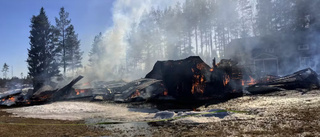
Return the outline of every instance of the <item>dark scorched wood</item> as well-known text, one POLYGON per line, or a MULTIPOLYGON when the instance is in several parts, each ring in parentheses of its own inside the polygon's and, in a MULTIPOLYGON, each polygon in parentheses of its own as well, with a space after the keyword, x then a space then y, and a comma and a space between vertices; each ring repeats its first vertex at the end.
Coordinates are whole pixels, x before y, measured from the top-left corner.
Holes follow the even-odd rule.
POLYGON ((177 100, 181 101, 190 102, 198 100, 219 99, 224 99, 228 98, 232 96, 237 96, 242 95, 241 79, 238 78, 238 75, 233 75, 233 70, 237 70, 236 64, 230 60, 224 60, 216 66, 211 67, 206 64, 200 57, 196 56, 192 56, 182 60, 157 61, 153 68, 151 72, 146 75, 146 78, 150 78, 154 79, 161 80, 167 90, 167 95, 172 97, 177 100))
POLYGON ((247 87, 247 90, 252 94, 261 94, 276 91, 284 90, 303 89, 311 89, 318 88, 320 87, 319 83, 318 74, 310 68, 308 68, 296 72, 292 74, 282 77, 275 77, 271 78, 268 80, 261 80, 258 83, 251 86, 247 87))

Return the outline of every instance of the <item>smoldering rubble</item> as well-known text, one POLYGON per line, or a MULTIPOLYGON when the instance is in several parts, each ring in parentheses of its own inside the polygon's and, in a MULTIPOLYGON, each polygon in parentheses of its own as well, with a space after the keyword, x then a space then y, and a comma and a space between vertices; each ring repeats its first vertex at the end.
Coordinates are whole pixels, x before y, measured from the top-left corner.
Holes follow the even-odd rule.
POLYGON ((64 86, 55 89, 47 85, 35 91, 32 88, 11 90, 0 94, 0 105, 7 106, 20 106, 41 104, 58 101, 84 99, 92 101, 107 101, 123 103, 138 102, 149 102, 161 105, 169 103, 177 105, 185 105, 191 107, 196 107, 210 103, 216 103, 240 96, 254 94, 261 94, 290 89, 309 89, 320 88, 319 83, 318 74, 310 68, 304 69, 283 77, 269 75, 255 80, 252 75, 245 70, 246 68, 231 60, 223 59, 216 64, 214 59, 211 67, 207 65, 199 56, 192 56, 185 59, 179 60, 160 61, 156 62, 152 71, 147 74, 145 78, 138 79, 130 82, 118 81, 104 82, 106 81, 94 81, 86 83, 76 84, 84 77, 80 75, 64 86))

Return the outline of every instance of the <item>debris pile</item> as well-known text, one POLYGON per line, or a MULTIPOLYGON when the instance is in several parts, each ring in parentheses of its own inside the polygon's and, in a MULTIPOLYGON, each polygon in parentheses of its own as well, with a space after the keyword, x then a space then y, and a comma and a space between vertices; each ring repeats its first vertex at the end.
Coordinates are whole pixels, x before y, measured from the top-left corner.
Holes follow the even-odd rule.
POLYGON ((83 78, 83 76, 79 76, 73 80, 68 84, 61 88, 57 89, 52 89, 52 87, 45 85, 40 88, 36 91, 35 92, 33 88, 24 89, 20 89, 6 92, 2 94, 0 94, 0 105, 9 106, 15 105, 18 106, 29 105, 40 104, 48 102, 63 100, 65 99, 67 95, 69 95, 72 90, 72 86, 76 84, 77 82, 83 78))
POLYGON ((147 74, 145 78, 140 79, 127 83, 123 81, 103 82, 105 81, 96 81, 75 85, 79 81, 84 77, 79 76, 66 85, 61 88, 54 89, 46 84, 36 91, 32 88, 21 89, 8 91, 0 94, 0 105, 8 106, 17 105, 31 105, 64 100, 73 100, 83 98, 90 100, 120 102, 122 103, 147 101, 160 104, 164 104, 170 102, 174 102, 174 104, 182 104, 193 105, 198 103, 202 105, 208 103, 225 101, 231 98, 242 96, 244 92, 251 94, 259 94, 288 89, 311 89, 320 87, 317 73, 310 68, 304 69, 292 74, 283 77, 273 76, 269 76, 256 80, 246 73, 245 69, 232 60, 222 59, 217 65, 214 59, 211 67, 204 62, 199 56, 192 56, 182 60, 176 60, 160 61, 156 62, 152 71, 147 74))
POLYGON ((257 81, 256 84, 251 85, 245 89, 248 91, 252 94, 261 94, 276 91, 286 90, 299 89, 317 89, 320 87, 319 82, 318 75, 316 72, 309 68, 307 68, 294 73, 293 74, 281 77, 271 76, 267 76, 257 81))

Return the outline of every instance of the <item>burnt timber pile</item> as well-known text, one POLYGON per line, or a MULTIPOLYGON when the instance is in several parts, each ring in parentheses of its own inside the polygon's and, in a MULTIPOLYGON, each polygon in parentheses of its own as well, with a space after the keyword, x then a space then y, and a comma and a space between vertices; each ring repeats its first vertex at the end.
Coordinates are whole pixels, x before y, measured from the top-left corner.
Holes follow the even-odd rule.
POLYGON ((158 61, 154 66, 152 71, 146 75, 146 78, 150 78, 160 80, 162 81, 166 88, 165 95, 170 96, 179 101, 185 102, 186 101, 196 101, 203 100, 220 99, 227 98, 231 96, 238 96, 242 95, 242 89, 240 76, 239 69, 233 61, 229 60, 222 60, 217 66, 214 62, 212 67, 208 66, 201 58, 196 56, 197 57, 190 57, 183 60, 173 61, 158 61))
POLYGON ((208 103, 216 103, 236 97, 243 96, 243 94, 262 94, 280 90, 293 89, 311 89, 320 87, 317 73, 310 68, 304 69, 292 74, 283 77, 275 76, 267 76, 257 80, 253 79, 245 68, 239 65, 235 62, 231 60, 223 59, 217 64, 213 61, 212 66, 207 65, 199 56, 192 56, 185 59, 177 60, 160 61, 156 62, 151 72, 148 73, 145 78, 140 79, 127 83, 123 81, 106 82, 100 81, 95 81, 76 85, 83 77, 79 76, 61 88, 55 88, 45 85, 35 91, 31 88, 27 89, 19 89, 13 90, 0 94, 0 105, 7 106, 18 106, 33 105, 65 100, 72 100, 84 98, 94 101, 107 101, 124 103, 135 102, 151 102, 159 105, 167 103, 185 104, 193 107, 208 103))
POLYGON ((287 90, 300 89, 317 89, 320 87, 319 82, 318 75, 316 72, 309 68, 308 68, 296 72, 292 74, 285 76, 282 77, 268 76, 257 81, 257 83, 249 86, 247 89, 251 94, 261 94, 270 92, 275 91, 287 90))
POLYGON ((77 82, 83 78, 83 76, 79 76, 73 80, 62 88, 53 89, 52 87, 45 85, 35 91, 31 88, 29 88, 26 90, 24 89, 8 91, 0 95, 0 105, 7 106, 12 106, 12 105, 16 106, 33 105, 62 100, 65 100, 67 95, 73 90, 72 86, 76 84, 77 82))

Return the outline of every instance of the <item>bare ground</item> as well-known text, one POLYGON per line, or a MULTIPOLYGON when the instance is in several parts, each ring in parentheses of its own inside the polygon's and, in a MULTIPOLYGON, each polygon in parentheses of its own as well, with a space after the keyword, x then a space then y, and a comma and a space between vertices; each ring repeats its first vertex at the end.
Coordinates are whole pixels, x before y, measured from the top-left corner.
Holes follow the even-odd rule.
MULTIPOLYGON (((226 102, 205 107, 201 107, 200 110, 221 109, 244 111, 249 112, 245 114, 239 113, 235 113, 220 120, 204 121, 200 118, 194 117, 189 117, 171 122, 161 123, 147 128, 148 132, 142 132, 136 136, 282 136, 320 136, 320 90, 314 90, 309 92, 291 91, 283 91, 270 94, 253 96, 246 96, 230 100, 226 102)), ((30 118, 12 117, 8 113, 0 112, 0 136, 100 136, 104 135, 121 136, 123 131, 115 130, 106 130, 103 128, 82 125, 84 121, 77 119, 71 119, 74 121, 58 120, 44 120, 39 118, 44 118, 43 114, 36 114, 37 118, 30 118), (9 123, 37 123, 34 125, 24 125, 6 124, 9 123), (51 123, 57 125, 40 125, 45 123, 51 123), (67 124, 74 124, 73 126, 67 124)), ((116 113, 108 112, 109 108, 101 111, 102 108, 96 108, 103 113, 103 117, 129 121, 135 119, 137 121, 150 118, 150 114, 143 114, 136 112, 131 112, 119 106, 115 108, 108 106, 114 109, 118 109, 121 115, 117 115, 116 113)), ((24 108, 14 109, 5 110, 11 113, 16 113, 12 116, 22 116, 22 111, 25 116, 29 112, 24 108)), ((97 117, 101 117, 94 112, 96 111, 91 111, 93 106, 85 107, 79 112, 84 111, 88 114, 93 114, 97 117)), ((72 112, 76 110, 61 109, 65 112, 69 112, 77 117, 80 117, 72 112)), ((60 116, 62 116, 69 113, 61 113, 60 116)), ((84 106, 82 104, 78 106, 84 106)))
POLYGON ((59 120, 41 119, 29 118, 13 117, 9 116, 12 115, 3 111, 0 111, 0 136, 3 137, 53 137, 58 136, 56 137, 67 136, 92 136, 111 135, 111 131, 104 131, 91 128, 85 125, 83 125, 84 121, 67 121, 59 120))
POLYGON ((159 133, 171 136, 277 136, 281 137, 286 136, 320 136, 320 90, 314 90, 304 94, 298 91, 283 91, 260 96, 247 96, 231 100, 227 102, 215 105, 211 105, 205 108, 205 107, 199 108, 203 110, 215 108, 233 110, 248 111, 249 113, 245 116, 239 114, 229 119, 224 119, 218 122, 214 122, 195 125, 188 125, 181 123, 177 123, 159 126, 156 134, 159 133))

